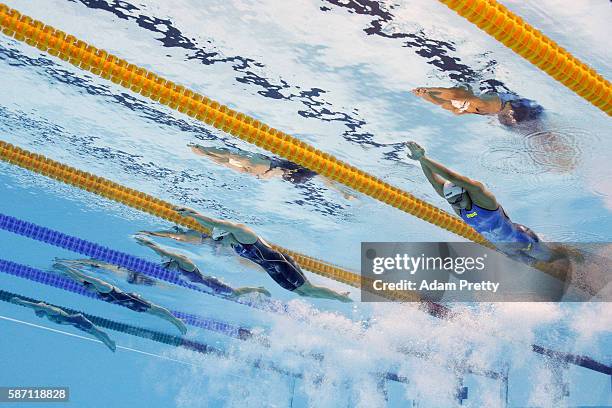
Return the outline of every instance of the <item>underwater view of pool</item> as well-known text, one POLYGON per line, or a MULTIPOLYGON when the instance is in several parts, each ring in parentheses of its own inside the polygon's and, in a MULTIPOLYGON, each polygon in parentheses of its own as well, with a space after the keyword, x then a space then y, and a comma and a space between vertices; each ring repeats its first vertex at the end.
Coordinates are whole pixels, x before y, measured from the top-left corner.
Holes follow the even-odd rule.
MULTIPOLYGON (((41 271, 39 283, 5 272, 0 279, 0 387, 70 387, 70 401, 51 406, 92 407, 594 407, 612 407, 612 307, 608 302, 560 303, 541 302, 451 303, 456 318, 443 320, 425 312, 417 303, 363 302, 358 288, 306 271, 308 281, 349 296, 354 302, 304 297, 282 288, 264 270, 211 239, 171 239, 178 231, 173 223, 2 161, 0 165, 0 213, 148 260, 161 270, 162 257, 136 240, 145 232, 166 231, 166 236, 145 235, 162 249, 188 257, 204 275, 216 277, 231 287, 264 288, 270 296, 255 292, 238 297, 213 295, 115 267, 82 267, 88 274, 170 310, 193 316, 184 336, 168 319, 133 311, 58 287, 69 280, 54 264, 59 260, 81 260, 89 257, 0 229, 0 270, 16 263, 41 271), (54 324, 10 300, 16 296, 44 302, 106 320, 95 323, 117 345, 114 352, 83 330, 54 324)), ((6 5, 270 125, 451 213, 451 206, 431 188, 418 163, 407 157, 406 141, 417 141, 433 159, 485 184, 512 219, 533 229, 545 241, 602 244, 604 258, 612 255, 605 245, 612 240, 611 118, 437 1, 335 0, 141 0, 4 0, 6 5), (456 115, 414 95, 414 88, 461 86, 479 93, 514 94, 535 101, 545 109, 537 125, 505 126, 493 115, 456 115)), ((460 237, 279 158, 267 151, 0 33, 0 140, 169 202, 214 217, 243 223, 271 242, 360 273, 362 242, 425 242, 464 241, 460 237)), ((612 6, 607 2, 527 1, 506 0, 502 3, 608 79, 612 77, 609 47, 612 6)), ((32 404, 12 402, 9 407, 32 404)))

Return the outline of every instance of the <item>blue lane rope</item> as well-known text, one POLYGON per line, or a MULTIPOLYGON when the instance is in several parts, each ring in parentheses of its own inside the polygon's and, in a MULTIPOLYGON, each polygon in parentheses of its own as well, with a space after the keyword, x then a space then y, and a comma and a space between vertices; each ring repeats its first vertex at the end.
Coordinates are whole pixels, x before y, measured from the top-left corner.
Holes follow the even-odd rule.
MULTIPOLYGON (((61 309, 71 314, 81 314, 97 326, 103 328, 112 330, 143 338, 173 346, 186 348, 204 354, 215 354, 223 357, 227 354, 219 349, 204 343, 186 339, 181 337, 160 332, 124 323, 117 322, 112 320, 100 317, 73 309, 44 302, 50 305, 61 309)), ((10 300, 16 297, 29 302, 38 303, 41 301, 35 299, 9 292, 4 290, 0 290, 0 300, 8 303, 15 304, 10 300)))
MULTIPOLYGON (((228 353, 220 349, 201 342, 192 340, 124 323, 120 323, 112 320, 100 317, 73 309, 60 306, 45 302, 51 306, 59 308, 70 314, 81 314, 97 326, 103 328, 124 333, 177 347, 181 347, 187 349, 203 354, 214 355, 221 358, 231 358, 228 353)), ((245 362, 253 368, 273 371, 280 374, 297 378, 303 378, 302 373, 294 373, 282 368, 278 367, 273 363, 257 360, 245 362)), ((0 290, 0 300, 8 303, 15 304, 11 300, 16 297, 29 302, 38 303, 41 301, 31 298, 2 290, 0 290)), ((27 307, 23 305, 18 306, 27 307)))
POLYGON ((85 240, 56 231, 42 226, 0 213, 0 229, 68 250, 136 272, 203 293, 262 310, 278 313, 286 313, 288 309, 282 302, 271 300, 255 302, 209 291, 198 286, 181 279, 178 273, 164 268, 159 265, 141 258, 125 253, 85 240))
MULTIPOLYGON (((105 300, 93 292, 88 290, 78 283, 69 278, 60 275, 47 272, 24 265, 1 259, 0 260, 0 271, 12 275, 64 290, 94 299, 105 300)), ((174 316, 182 320, 189 325, 224 334, 228 336, 240 339, 245 339, 249 338, 253 335, 249 329, 232 325, 231 324, 187 313, 175 311, 170 311, 174 316)))

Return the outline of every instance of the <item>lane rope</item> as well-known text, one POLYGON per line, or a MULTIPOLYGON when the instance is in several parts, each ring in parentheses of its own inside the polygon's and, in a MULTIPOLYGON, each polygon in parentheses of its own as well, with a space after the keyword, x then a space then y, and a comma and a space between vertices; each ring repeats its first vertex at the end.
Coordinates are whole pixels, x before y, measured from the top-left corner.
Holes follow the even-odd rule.
POLYGON ((583 98, 609 115, 612 115, 612 84, 592 68, 584 63, 505 7, 494 0, 440 0, 441 2, 515 52, 583 98))
MULTIPOLYGON (((225 356, 224 352, 217 348, 207 344, 160 332, 124 323, 118 322, 80 311, 70 308, 55 305, 48 302, 44 302, 51 306, 59 308, 70 314, 81 314, 98 327, 107 329, 147 339, 172 346, 186 348, 204 354, 215 354, 219 356, 225 356)), ((41 301, 25 296, 16 294, 0 289, 0 300, 8 303, 15 304, 10 300, 15 297, 30 302, 38 303, 41 301)))
MULTIPOLYGON (((0 272, 26 279, 35 282, 60 289, 93 299, 104 300, 94 292, 87 289, 82 285, 71 279, 58 274, 47 272, 21 264, 2 259, 0 259, 0 272)), ((234 326, 228 323, 188 313, 176 311, 170 311, 173 315, 189 325, 224 334, 228 336, 240 339, 251 336, 251 332, 247 329, 242 327, 234 326)))
POLYGON ((19 12, 0 3, 0 27, 5 34, 68 62, 75 66, 115 83, 205 123, 293 162, 430 223, 478 243, 490 246, 487 240, 460 219, 410 194, 289 135, 173 82, 76 38, 19 12))
MULTIPOLYGON (((90 192, 185 227, 210 235, 210 230, 204 227, 191 218, 181 216, 174 210, 176 206, 147 194, 118 184, 111 181, 60 163, 41 155, 30 152, 0 140, 0 159, 6 162, 90 192)), ((334 265, 273 244, 271 244, 275 249, 288 254, 303 268, 336 281, 358 288, 362 286, 362 276, 334 265)), ((420 297, 415 292, 397 291, 382 291, 375 293, 390 300, 405 301, 420 301, 420 297)), ((427 312, 436 316, 448 316, 448 308, 431 302, 422 302, 422 306, 427 312)), ((371 283, 363 278, 365 288, 372 288, 371 283)), ((84 250, 90 247, 85 244, 80 247, 84 250)), ((196 288, 201 292, 208 293, 200 288, 196 288)), ((189 285, 183 281, 182 286, 189 285)), ((113 256, 118 259, 118 255, 113 256)))
MULTIPOLYGON (((43 302, 49 305, 60 309, 70 314, 81 314, 98 327, 107 329, 150 340, 172 346, 183 348, 203 354, 214 356, 227 359, 231 357, 227 352, 213 346, 200 342, 128 324, 115 321, 73 309, 45 302, 43 302)), ((303 378, 302 373, 294 373, 282 368, 278 367, 273 363, 258 359, 254 360, 242 361, 253 368, 273 371, 280 374, 297 378, 303 378)), ((10 299, 16 297, 29 302, 38 303, 41 301, 25 296, 16 294, 0 289, 0 300, 15 305, 10 299)), ((28 306, 21 305, 17 305, 26 308, 28 306)))
POLYGON ((171 271, 153 262, 82 239, 26 221, 0 213, 0 229, 38 241, 64 249, 101 261, 136 272, 211 296, 216 297, 261 310, 277 313, 285 313, 289 310, 286 305, 279 301, 271 299, 263 299, 256 301, 214 292, 180 278, 178 272, 171 271))

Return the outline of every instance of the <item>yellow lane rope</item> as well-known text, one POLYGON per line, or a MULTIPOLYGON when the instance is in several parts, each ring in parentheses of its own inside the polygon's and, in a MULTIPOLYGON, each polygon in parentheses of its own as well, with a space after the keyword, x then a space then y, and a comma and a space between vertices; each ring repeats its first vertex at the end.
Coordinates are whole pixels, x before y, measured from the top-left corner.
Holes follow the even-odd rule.
POLYGON ((576 58, 549 38, 517 16, 505 7, 494 0, 439 0, 444 4, 514 51, 588 101, 609 115, 612 115, 612 86, 609 81, 600 75, 593 69, 576 58))
MULTIPOLYGON (((109 180, 77 169, 52 160, 44 156, 27 151, 4 141, 0 141, 0 160, 13 164, 36 173, 49 177, 153 215, 172 222, 203 233, 210 234, 210 230, 198 223, 193 218, 180 216, 174 209, 176 206, 147 194, 118 184, 109 180)), ((361 287, 362 276, 331 264, 276 245, 270 244, 276 249, 288 254, 295 259, 300 266, 315 273, 358 288, 361 287)), ((420 299, 417 294, 399 291, 387 291, 376 294, 395 300, 416 301, 420 299)), ((367 289, 373 286, 369 284, 363 287, 367 289)))
POLYGON ((293 137, 181 86, 97 48, 61 31, 26 16, 0 3, 0 27, 5 34, 69 62, 74 65, 179 111, 296 163, 378 200, 468 239, 492 248, 491 244, 471 227, 459 219, 416 197, 293 137))

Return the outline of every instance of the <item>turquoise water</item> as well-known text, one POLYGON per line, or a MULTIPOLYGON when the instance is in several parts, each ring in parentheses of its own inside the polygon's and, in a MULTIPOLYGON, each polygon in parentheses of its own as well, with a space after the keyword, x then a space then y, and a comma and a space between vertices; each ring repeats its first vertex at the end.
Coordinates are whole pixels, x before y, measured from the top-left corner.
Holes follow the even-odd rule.
MULTIPOLYGON (((6 1, 10 6, 273 125, 444 208, 445 203, 433 193, 418 167, 404 157, 401 142, 418 140, 433 158, 486 183, 513 218, 553 241, 609 242, 611 237, 612 181, 609 170, 610 118, 436 2, 239 1, 109 2, 107 1, 6 1), (543 128, 510 131, 489 117, 455 116, 417 99, 406 91, 418 86, 451 86, 462 81, 482 89, 511 90, 541 103, 548 111, 543 128)), ((452 407, 459 376, 450 365, 457 360, 495 371, 509 365, 509 406, 611 406, 610 377, 578 367, 552 367, 529 349, 532 342, 612 363, 612 308, 608 305, 499 304, 457 308, 463 312, 457 322, 441 322, 408 305, 352 303, 300 299, 274 285, 267 275, 212 247, 187 245, 159 239, 194 259, 203 271, 220 277, 233 286, 265 286, 275 298, 289 303, 291 316, 278 316, 173 287, 132 287, 111 274, 102 277, 168 307, 259 330, 270 338, 270 348, 191 328, 188 337, 227 350, 230 359, 209 357, 109 331, 121 348, 113 355, 100 344, 0 318, 0 385, 70 385, 74 406, 316 406, 400 406, 414 402, 423 407, 452 407), (250 367, 246 362, 260 358, 303 376, 301 380, 250 367), (407 377, 408 384, 378 383, 379 372, 393 372, 407 377), (396 353, 401 346, 434 353, 426 360, 396 353), (556 390, 566 382, 569 395, 559 400, 556 390), (298 354, 323 354, 322 363, 298 354)), ((220 167, 190 151, 188 142, 258 152, 254 147, 0 35, 0 130, 3 140, 178 204, 186 204, 210 215, 243 221, 273 242, 359 271, 360 241, 425 241, 458 240, 455 236, 363 196, 348 199, 318 179, 299 186, 280 180, 260 180, 220 167)), ((159 259, 132 240, 136 230, 170 228, 164 221, 4 164, 0 164, 0 211, 154 261, 159 259)), ((553 1, 504 3, 610 79, 607 43, 610 5, 569 5, 553 1)), ((173 332, 163 321, 2 274, 1 289, 161 331, 173 332)), ((0 257, 48 271, 54 257, 76 257, 70 253, 0 231, 0 257)), ((470 392, 463 406, 501 407, 501 382, 469 374, 463 379, 470 392)), ((54 326, 27 310, 2 303, 0 316, 80 335, 71 328, 54 326)), ((357 290, 309 273, 309 279, 360 298, 357 290)))

